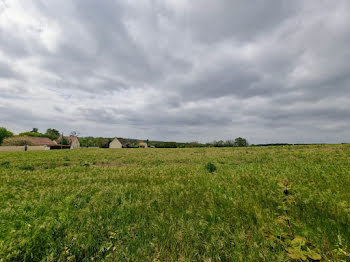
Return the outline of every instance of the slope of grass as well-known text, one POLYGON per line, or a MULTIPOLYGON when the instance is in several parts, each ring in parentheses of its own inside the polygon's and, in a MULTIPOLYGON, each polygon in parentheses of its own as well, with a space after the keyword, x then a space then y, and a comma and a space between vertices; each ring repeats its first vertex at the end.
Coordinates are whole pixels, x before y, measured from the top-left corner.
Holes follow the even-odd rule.
POLYGON ((90 149, 32 152, 0 153, 0 261, 116 261, 287 261, 291 259, 322 259, 326 261, 349 261, 350 233, 350 147, 346 145, 329 145, 325 146, 298 146, 255 148, 234 148, 164 149, 90 149), (208 172, 208 163, 217 167, 208 172))

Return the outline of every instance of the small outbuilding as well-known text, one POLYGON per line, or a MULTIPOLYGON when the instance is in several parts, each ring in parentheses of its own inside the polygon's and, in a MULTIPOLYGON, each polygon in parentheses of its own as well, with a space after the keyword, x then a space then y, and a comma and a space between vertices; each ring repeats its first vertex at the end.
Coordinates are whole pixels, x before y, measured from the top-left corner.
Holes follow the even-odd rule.
POLYGON ((80 143, 78 138, 74 136, 70 136, 65 138, 69 141, 71 147, 69 148, 74 149, 80 148, 80 143))
POLYGON ((144 148, 148 148, 148 144, 147 143, 143 141, 139 141, 138 145, 140 146, 138 147, 144 148))
POLYGON ((122 148, 123 146, 122 144, 118 138, 114 138, 112 142, 109 144, 109 148, 122 148))
MULTIPOLYGON (((80 148, 80 143, 78 137, 72 136, 65 136, 64 138, 68 143, 68 144, 70 147, 70 149, 75 149, 80 148)), ((56 142, 59 144, 62 144, 62 136, 60 136, 57 140, 56 142)))
POLYGON ((5 150, 7 146, 8 150, 12 151, 11 147, 13 147, 14 152, 15 151, 24 151, 31 150, 29 151, 38 150, 49 150, 57 146, 57 143, 46 137, 40 137, 20 136, 14 136, 16 137, 7 138, 3 141, 3 145, 2 149, 5 150), (16 149, 14 148, 17 147, 16 149))

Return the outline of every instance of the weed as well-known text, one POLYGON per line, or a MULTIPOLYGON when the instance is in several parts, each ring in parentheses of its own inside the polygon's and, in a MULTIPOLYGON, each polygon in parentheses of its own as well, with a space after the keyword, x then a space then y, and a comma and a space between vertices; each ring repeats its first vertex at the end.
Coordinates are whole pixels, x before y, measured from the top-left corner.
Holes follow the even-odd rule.
POLYGON ((291 192, 291 185, 288 179, 283 179, 280 184, 283 190, 284 197, 282 203, 281 209, 283 213, 278 218, 278 222, 282 225, 282 229, 278 234, 274 234, 268 233, 267 235, 269 239, 280 244, 284 248, 288 255, 292 260, 305 261, 320 261, 322 258, 320 254, 320 250, 304 237, 296 235, 292 223, 292 219, 290 215, 290 210, 295 203, 295 200, 291 192))
POLYGON ((27 164, 23 164, 25 165, 19 166, 20 171, 21 170, 30 171, 34 171, 35 169, 35 167, 31 165, 27 164))
POLYGON ((213 162, 208 162, 205 167, 208 172, 212 173, 216 171, 217 169, 215 165, 216 164, 211 163, 213 162))
POLYGON ((6 162, 2 162, 0 165, 2 167, 6 168, 10 168, 10 162, 8 161, 4 161, 6 162))

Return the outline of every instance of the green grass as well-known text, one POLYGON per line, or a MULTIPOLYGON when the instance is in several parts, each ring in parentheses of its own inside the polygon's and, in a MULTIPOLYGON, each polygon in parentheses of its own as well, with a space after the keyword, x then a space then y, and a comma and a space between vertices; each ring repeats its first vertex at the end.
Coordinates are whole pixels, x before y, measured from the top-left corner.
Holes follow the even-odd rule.
POLYGON ((293 257, 310 259, 310 251, 320 255, 324 261, 349 261, 350 241, 350 145, 328 145, 324 146, 299 146, 251 148, 149 149, 90 149, 32 152, 0 153, 0 261, 206 261, 288 261, 293 257), (208 169, 208 162, 216 167, 215 173, 212 167, 208 169))

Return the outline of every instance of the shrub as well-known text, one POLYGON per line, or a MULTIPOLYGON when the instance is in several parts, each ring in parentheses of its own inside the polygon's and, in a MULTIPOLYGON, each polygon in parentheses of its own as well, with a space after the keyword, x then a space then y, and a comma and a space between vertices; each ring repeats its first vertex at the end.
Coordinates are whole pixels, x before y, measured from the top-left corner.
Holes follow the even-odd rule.
POLYGON ((0 165, 1 167, 8 168, 10 167, 10 162, 8 161, 4 161, 6 162, 2 162, 0 165))
POLYGON ((212 162, 208 162, 205 167, 208 171, 208 172, 212 173, 216 171, 217 168, 216 167, 212 162))
POLYGON ((0 127, 0 145, 2 144, 3 140, 9 137, 12 137, 13 135, 14 134, 6 129, 7 128, 0 127))
POLYGON ((68 137, 63 137, 63 139, 61 135, 57 140, 56 142, 59 144, 66 145, 70 145, 70 141, 66 138, 68 137))
POLYGON ((19 136, 23 136, 38 137, 49 137, 41 133, 35 132, 29 131, 31 132, 23 132, 19 134, 19 136))
POLYGON ((26 164, 25 164, 21 166, 20 165, 19 169, 27 171, 34 171, 35 170, 34 166, 26 164))

